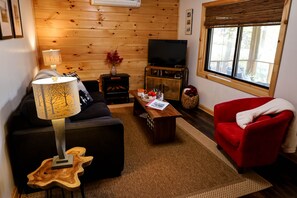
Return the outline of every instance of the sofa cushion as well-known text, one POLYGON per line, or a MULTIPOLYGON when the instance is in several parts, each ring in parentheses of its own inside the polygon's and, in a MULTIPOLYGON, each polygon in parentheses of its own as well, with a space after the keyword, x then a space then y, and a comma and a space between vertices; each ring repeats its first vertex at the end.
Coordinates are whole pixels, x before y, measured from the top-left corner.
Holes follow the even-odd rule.
POLYGON ((243 130, 238 126, 236 122, 230 122, 226 123, 219 123, 217 126, 216 132, 220 134, 225 140, 235 147, 238 147, 242 139, 243 133, 244 130, 243 130))
POLYGON ((109 109, 105 103, 101 102, 97 102, 92 104, 85 109, 83 110, 79 113, 78 114, 71 117, 70 118, 71 121, 74 121, 88 119, 105 116, 111 116, 111 114, 109 109))
POLYGON ((99 91, 95 92, 89 92, 92 98, 93 98, 93 102, 102 102, 106 103, 106 101, 102 93, 103 92, 97 92, 99 91))

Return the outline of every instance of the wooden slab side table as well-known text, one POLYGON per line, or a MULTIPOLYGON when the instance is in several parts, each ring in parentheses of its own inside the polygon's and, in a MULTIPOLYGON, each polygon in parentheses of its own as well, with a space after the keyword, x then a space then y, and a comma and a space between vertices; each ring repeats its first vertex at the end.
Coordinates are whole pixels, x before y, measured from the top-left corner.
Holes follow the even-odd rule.
POLYGON ((59 187, 66 190, 71 191, 71 195, 73 195, 73 191, 81 188, 81 193, 84 198, 84 191, 80 181, 79 176, 83 175, 84 171, 83 167, 89 166, 94 158, 91 156, 84 157, 86 149, 82 147, 75 147, 66 151, 67 154, 72 154, 74 157, 73 162, 73 166, 68 168, 52 169, 52 158, 47 159, 42 162, 39 168, 38 168, 33 172, 28 175, 28 185, 33 188, 39 188, 43 189, 48 190, 54 187, 59 187))

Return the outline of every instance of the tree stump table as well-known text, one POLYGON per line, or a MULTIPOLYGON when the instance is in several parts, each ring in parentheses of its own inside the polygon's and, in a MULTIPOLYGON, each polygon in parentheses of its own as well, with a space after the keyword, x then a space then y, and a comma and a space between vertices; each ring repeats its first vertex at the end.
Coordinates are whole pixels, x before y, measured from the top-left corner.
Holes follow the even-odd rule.
MULTIPOLYGON (((72 196, 74 191, 81 187, 81 183, 79 177, 79 176, 83 175, 84 171, 83 167, 89 166, 94 158, 91 156, 84 157, 86 149, 82 147, 74 147, 65 152, 73 155, 73 165, 72 167, 57 169, 52 169, 52 158, 47 159, 42 162, 39 168, 33 172, 28 175, 28 185, 33 188, 39 188, 47 190, 57 186, 72 192, 71 193, 72 196)), ((81 192, 84 198, 84 192, 82 187, 81 192)))

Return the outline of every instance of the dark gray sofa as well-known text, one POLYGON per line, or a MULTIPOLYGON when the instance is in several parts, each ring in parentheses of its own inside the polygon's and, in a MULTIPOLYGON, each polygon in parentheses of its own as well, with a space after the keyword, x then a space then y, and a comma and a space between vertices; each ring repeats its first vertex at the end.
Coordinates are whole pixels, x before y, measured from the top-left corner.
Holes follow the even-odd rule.
MULTIPOLYGON (((83 83, 93 99, 93 103, 78 114, 66 120, 66 145, 67 149, 77 146, 86 147, 86 156, 94 156, 92 164, 85 169, 84 178, 87 181, 107 177, 112 177, 119 176, 124 166, 124 130, 123 123, 118 118, 113 118, 106 104, 102 94, 100 93, 97 81, 84 81, 83 83)), ((54 132, 50 121, 41 120, 37 117, 33 94, 31 90, 23 99, 20 105, 12 114, 8 122, 8 133, 7 137, 10 157, 14 179, 19 192, 23 192, 27 193, 32 191, 27 185, 27 174, 33 171, 40 166, 41 162, 45 159, 50 158, 57 154, 55 145, 54 132)))

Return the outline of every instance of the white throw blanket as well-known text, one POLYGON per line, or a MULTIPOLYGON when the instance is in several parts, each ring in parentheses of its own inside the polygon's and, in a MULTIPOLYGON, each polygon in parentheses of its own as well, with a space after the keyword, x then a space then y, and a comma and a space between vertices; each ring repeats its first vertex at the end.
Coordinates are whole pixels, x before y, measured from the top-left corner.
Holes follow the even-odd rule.
MULTIPOLYGON (((276 98, 256 108, 249 110, 240 112, 236 114, 236 121, 239 126, 243 129, 250 123, 254 120, 253 119, 261 115, 275 114, 285 110, 290 110, 294 112, 295 115, 295 109, 293 105, 289 102, 285 100, 280 98, 276 98)), ((287 153, 293 153, 296 151, 297 143, 297 125, 296 120, 294 115, 294 118, 289 128, 289 130, 282 146, 283 151, 287 153)))

